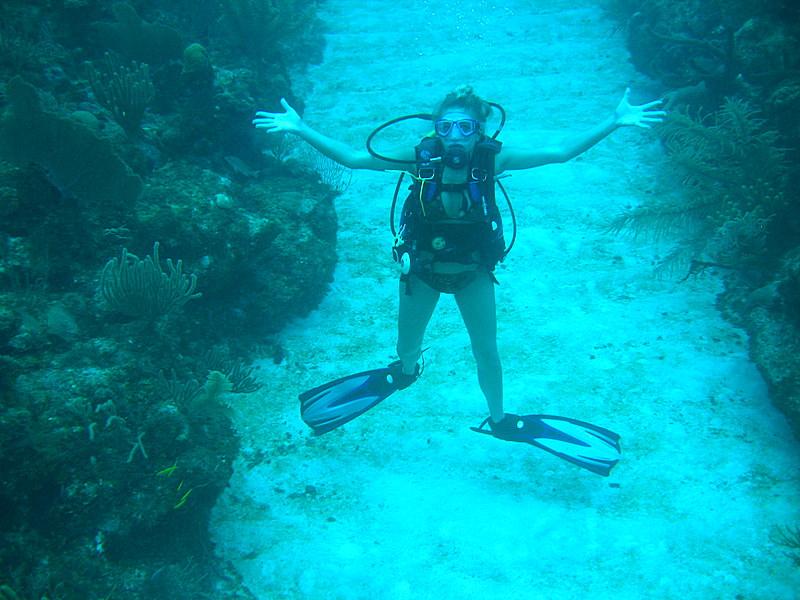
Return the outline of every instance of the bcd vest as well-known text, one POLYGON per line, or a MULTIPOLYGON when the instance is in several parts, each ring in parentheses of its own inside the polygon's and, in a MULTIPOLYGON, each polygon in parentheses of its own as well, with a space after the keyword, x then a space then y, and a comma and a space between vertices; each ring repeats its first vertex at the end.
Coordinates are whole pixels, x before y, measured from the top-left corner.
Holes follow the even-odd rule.
POLYGON ((495 198, 495 158, 501 148, 501 143, 484 135, 476 144, 469 164, 466 169, 466 182, 456 184, 443 184, 442 179, 444 147, 440 139, 426 136, 416 147, 416 174, 402 209, 397 243, 394 250, 396 259, 406 253, 410 259, 410 272, 430 271, 435 263, 477 264, 491 272, 507 252, 504 239, 502 219, 495 198), (442 198, 443 191, 461 195, 461 205, 457 215, 447 214, 442 198))

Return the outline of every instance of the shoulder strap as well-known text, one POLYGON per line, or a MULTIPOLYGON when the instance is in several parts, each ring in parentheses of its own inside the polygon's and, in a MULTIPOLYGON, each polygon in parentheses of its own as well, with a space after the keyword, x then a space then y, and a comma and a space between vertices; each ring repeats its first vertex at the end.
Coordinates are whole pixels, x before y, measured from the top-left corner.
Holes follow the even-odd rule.
POLYGON ((473 166, 480 169, 486 173, 488 180, 493 180, 495 173, 495 161, 496 155, 501 151, 502 143, 497 140, 485 136, 476 143, 475 162, 473 166))
POLYGON ((502 143, 495 139, 484 136, 476 144, 473 162, 471 166, 473 173, 477 170, 480 176, 473 178, 482 182, 483 192, 487 200, 492 206, 496 206, 495 193, 495 161, 496 155, 501 151, 502 143))
POLYGON ((425 136, 415 148, 417 176, 421 179, 430 180, 434 179, 441 171, 441 161, 443 153, 443 145, 437 137, 425 136))

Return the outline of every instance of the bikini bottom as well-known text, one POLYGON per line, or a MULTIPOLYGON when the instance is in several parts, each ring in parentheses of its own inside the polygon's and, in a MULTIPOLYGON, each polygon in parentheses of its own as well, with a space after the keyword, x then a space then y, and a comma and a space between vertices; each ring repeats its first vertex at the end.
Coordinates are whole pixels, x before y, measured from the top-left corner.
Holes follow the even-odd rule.
POLYGON ((415 274, 420 280, 432 288, 442 293, 454 294, 462 290, 474 281, 479 272, 478 270, 469 270, 461 272, 453 273, 419 272, 415 274))

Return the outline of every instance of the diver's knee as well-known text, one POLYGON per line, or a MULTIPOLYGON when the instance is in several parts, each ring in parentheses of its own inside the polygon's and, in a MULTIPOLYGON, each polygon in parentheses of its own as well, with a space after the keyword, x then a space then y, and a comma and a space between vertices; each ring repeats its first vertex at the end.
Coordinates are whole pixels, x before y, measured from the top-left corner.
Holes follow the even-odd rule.
POLYGON ((496 344, 490 345, 473 345, 472 348, 473 355, 479 367, 488 368, 500 368, 500 359, 496 344))

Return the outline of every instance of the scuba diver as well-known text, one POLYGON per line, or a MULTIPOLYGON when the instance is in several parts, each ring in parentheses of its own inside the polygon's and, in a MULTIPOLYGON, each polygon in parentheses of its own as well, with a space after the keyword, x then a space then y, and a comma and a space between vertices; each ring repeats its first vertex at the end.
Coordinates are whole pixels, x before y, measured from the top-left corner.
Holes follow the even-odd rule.
POLYGON ((496 341, 495 266, 505 257, 514 241, 506 247, 503 225, 494 192, 500 173, 568 161, 589 149, 620 127, 635 126, 646 128, 663 120, 665 112, 657 109, 662 100, 632 106, 627 89, 613 113, 592 128, 545 146, 517 147, 505 146, 496 139, 505 122, 505 112, 500 105, 480 99, 470 86, 461 86, 447 95, 432 114, 414 114, 389 121, 371 133, 364 150, 358 150, 312 129, 284 99, 280 99, 284 112, 257 112, 252 124, 269 133, 294 134, 327 157, 348 168, 406 172, 412 176, 410 191, 402 207, 399 227, 395 228, 394 210, 398 192, 392 205, 391 227, 396 239, 392 253, 401 270, 397 338, 398 360, 384 368, 358 373, 325 384, 300 394, 302 418, 319 436, 361 415, 394 392, 408 387, 420 376, 423 337, 441 293, 453 295, 469 336, 480 387, 487 401, 489 416, 474 430, 503 440, 529 443, 595 473, 607 476, 620 457, 619 435, 599 426, 563 417, 506 413, 503 406, 502 368, 496 341), (415 147, 393 151, 389 157, 373 150, 371 140, 382 129, 407 119, 425 119, 433 122, 433 132, 415 147), (501 113, 501 124, 491 137, 485 129, 494 109, 501 113))

